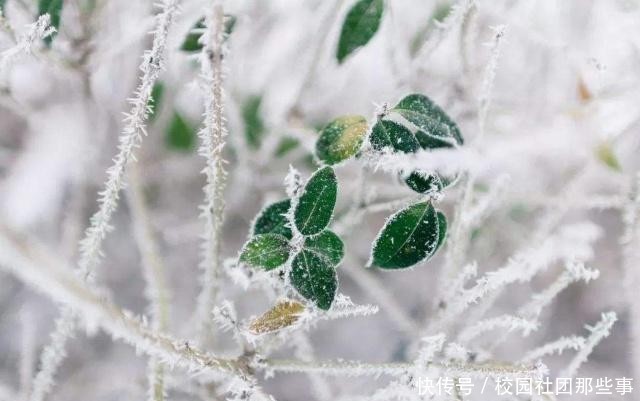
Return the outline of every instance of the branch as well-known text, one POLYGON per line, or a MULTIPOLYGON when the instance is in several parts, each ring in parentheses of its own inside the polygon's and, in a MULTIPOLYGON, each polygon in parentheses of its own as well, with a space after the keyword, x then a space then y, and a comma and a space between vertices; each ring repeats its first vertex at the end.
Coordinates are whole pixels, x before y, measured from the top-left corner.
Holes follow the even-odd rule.
POLYGON ((202 35, 205 42, 201 55, 201 78, 203 83, 204 99, 204 126, 198 133, 202 143, 199 151, 201 155, 205 157, 207 162, 204 172, 206 176, 205 195, 205 203, 202 207, 202 216, 205 220, 205 229, 203 249, 204 256, 201 266, 204 271, 202 279, 202 289, 198 301, 198 308, 196 317, 201 340, 204 341, 211 336, 211 313, 215 304, 217 280, 221 263, 220 257, 221 235, 225 207, 224 193, 227 177, 227 173, 224 168, 225 160, 221 157, 227 134, 223 112, 224 112, 222 80, 223 54, 223 34, 224 14, 221 4, 216 4, 206 19, 206 33, 202 35))
POLYGON ((222 372, 244 378, 247 373, 245 364, 238 360, 221 358, 202 351, 183 341, 178 340, 158 331, 152 330, 144 321, 128 312, 122 310, 112 303, 97 294, 78 278, 70 273, 68 267, 61 262, 48 250, 40 245, 18 237, 3 226, 0 226, 0 267, 28 285, 32 286, 56 302, 64 304, 81 316, 89 323, 93 323, 100 326, 114 338, 119 339, 133 346, 140 351, 157 358, 168 366, 179 366, 193 373, 213 373, 222 372))

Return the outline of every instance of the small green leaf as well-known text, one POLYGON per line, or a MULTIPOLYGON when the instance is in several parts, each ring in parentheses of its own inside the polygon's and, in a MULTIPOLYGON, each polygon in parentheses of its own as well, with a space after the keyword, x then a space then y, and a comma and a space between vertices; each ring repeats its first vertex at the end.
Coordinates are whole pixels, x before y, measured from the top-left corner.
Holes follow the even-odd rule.
POLYGON ((337 288, 337 280, 335 268, 331 265, 327 259, 320 256, 313 252, 303 249, 293 259, 292 266, 289 277, 291 283, 301 296, 314 302, 318 308, 325 310, 329 309, 334 298, 337 288))
POLYGON ((59 28, 61 20, 61 15, 63 4, 63 0, 39 0, 38 5, 38 16, 41 16, 45 14, 49 14, 50 18, 50 25, 57 30, 50 35, 43 39, 48 47, 51 43, 59 28))
POLYGON ((344 245, 341 239, 336 234, 329 230, 326 230, 315 236, 309 237, 305 239, 303 248, 325 258, 334 266, 338 265, 344 256, 344 245))
POLYGON ((436 248, 434 251, 434 254, 441 247, 446 239, 447 233, 447 223, 446 216, 441 211, 437 211, 438 226, 439 230, 439 234, 437 243, 436 248))
POLYGON ((598 159, 611 169, 615 171, 620 172, 622 169, 621 165, 610 143, 605 142, 598 146, 596 152, 598 159))
POLYGON ((284 156, 288 153, 296 148, 301 143, 298 139, 291 137, 283 137, 280 141, 276 148, 274 152, 275 157, 280 158, 284 156))
POLYGON ((149 120, 151 121, 155 120, 162 102, 164 94, 165 88, 163 82, 157 81, 152 88, 151 97, 149 101, 150 106, 152 106, 151 111, 149 114, 149 120))
POLYGON ((253 226, 253 235, 265 234, 269 233, 280 234, 288 239, 292 239, 292 231, 290 227, 288 227, 288 221, 285 215, 289 210, 291 204, 290 199, 286 199, 272 204, 263 209, 259 214, 253 226))
POLYGON ((420 146, 415 136, 404 126, 389 120, 379 120, 373 127, 369 140, 373 148, 380 151, 386 148, 390 148, 396 151, 406 153, 412 153, 417 151, 420 146))
POLYGON ((326 126, 322 131, 316 145, 316 154, 318 158, 328 164, 332 165, 345 160, 355 155, 360 148, 367 131, 367 123, 365 118, 361 116, 344 116, 336 119, 326 126))
POLYGON ((430 202, 421 202, 408 207, 391 216, 379 234, 373 246, 372 258, 374 264, 385 269, 397 269, 409 267, 429 257, 435 252, 439 239, 439 223, 437 214, 430 202))
POLYGON ((185 151, 193 148, 195 141, 196 134, 194 130, 184 118, 178 112, 174 112, 174 114, 168 128, 166 136, 166 142, 170 149, 185 151))
POLYGON ((434 103, 426 96, 419 94, 413 94, 405 97, 392 109, 413 124, 426 135, 440 141, 448 141, 462 145, 463 139, 459 129, 455 123, 439 106, 434 103))
POLYGON ((286 262, 289 256, 290 250, 288 239, 281 235, 277 234, 261 234, 250 239, 241 252, 240 261, 244 262, 255 267, 260 267, 269 270, 279 267, 286 262))
POLYGON ((419 193, 428 193, 437 192, 441 191, 444 186, 440 176, 435 173, 429 173, 416 170, 412 172, 405 180, 406 184, 413 190, 419 193))
POLYGON ((354 51, 368 43, 378 30, 382 18, 384 7, 384 0, 358 0, 348 12, 342 27, 337 50, 336 57, 339 63, 342 63, 346 57, 354 51))
POLYGON ((295 225, 302 235, 308 236, 317 234, 326 228, 331 219, 335 205, 337 196, 337 180, 334 172, 332 168, 327 166, 316 171, 309 179, 304 188, 294 212, 294 217, 295 225))
POLYGON ((244 122, 245 132, 245 137, 250 148, 254 149, 254 150, 259 148, 261 144, 264 131, 264 124, 260 112, 260 108, 262 100, 261 96, 250 96, 245 102, 242 107, 242 117, 244 122))
MULTIPOLYGON (((206 28, 205 23, 205 18, 203 17, 196 22, 190 30, 181 47, 181 50, 188 52, 197 52, 202 50, 203 46, 200 42, 200 39, 203 33, 206 28)), ((231 34, 236 23, 237 19, 234 15, 224 15, 224 29, 225 39, 231 34)))

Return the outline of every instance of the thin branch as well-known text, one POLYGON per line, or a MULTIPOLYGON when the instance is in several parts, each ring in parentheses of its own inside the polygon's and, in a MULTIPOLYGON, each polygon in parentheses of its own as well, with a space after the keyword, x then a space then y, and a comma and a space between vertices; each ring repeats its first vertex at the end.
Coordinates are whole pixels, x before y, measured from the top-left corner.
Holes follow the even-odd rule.
POLYGON ((144 320, 134 316, 130 313, 121 309, 99 295, 71 273, 64 263, 58 260, 51 251, 36 243, 18 237, 5 227, 0 226, 0 268, 10 273, 20 280, 36 289, 56 302, 67 306, 89 323, 100 326, 115 339, 119 339, 133 346, 140 351, 157 358, 170 367, 178 366, 186 369, 192 373, 211 373, 224 372, 241 377, 246 377, 246 369, 244 364, 239 360, 221 358, 202 351, 192 346, 187 342, 175 339, 166 334, 155 331, 146 324, 144 320))
MULTIPOLYGON (((165 268, 161 258, 156 239, 153 232, 141 182, 140 172, 137 164, 130 164, 129 175, 128 199, 131 211, 133 227, 137 244, 141 254, 143 270, 146 283, 146 295, 150 306, 152 327, 156 330, 163 331, 167 330, 169 315, 169 298, 165 275, 165 268)), ((152 357, 149 362, 148 369, 150 383, 149 400, 154 401, 161 401, 165 399, 164 380, 164 366, 152 357)))
POLYGON ((206 33, 202 35, 205 41, 201 55, 201 78, 203 83, 205 112, 204 117, 204 126, 198 134, 201 140, 200 154, 205 157, 207 162, 204 172, 206 176, 205 195, 205 203, 202 207, 202 216, 205 220, 205 227, 202 268, 204 271, 202 279, 202 289, 198 301, 198 308, 196 316, 201 342, 211 338, 211 313, 215 304, 217 289, 217 283, 221 262, 220 250, 221 244, 221 234, 225 207, 224 194, 227 176, 224 166, 226 161, 221 157, 227 132, 224 116, 223 89, 222 85, 223 73, 224 41, 223 24, 224 14, 221 4, 215 4, 206 19, 206 33))

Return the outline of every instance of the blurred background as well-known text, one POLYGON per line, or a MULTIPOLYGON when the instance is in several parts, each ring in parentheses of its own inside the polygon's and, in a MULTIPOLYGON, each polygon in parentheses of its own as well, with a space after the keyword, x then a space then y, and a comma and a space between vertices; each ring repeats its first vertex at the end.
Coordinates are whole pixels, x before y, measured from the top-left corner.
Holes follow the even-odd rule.
MULTIPOLYGON (((235 23, 228 38, 225 62, 226 115, 229 133, 225 154, 229 171, 222 256, 233 258, 246 240, 252 220, 264 204, 286 197, 283 181, 290 164, 308 176, 317 166, 313 153, 318 130, 339 115, 362 114, 372 121, 383 103, 394 104, 407 93, 426 93, 458 123, 470 149, 475 152, 475 201, 487 199, 491 205, 481 225, 472 231, 465 262, 477 261, 479 274, 501 267, 522 248, 540 246, 540 225, 549 224, 548 235, 569 227, 594 236, 587 247, 577 242, 575 252, 601 275, 594 282, 572 284, 543 312, 540 329, 525 339, 515 334, 493 352, 505 360, 561 336, 588 334, 583 325, 596 323, 603 311, 615 311, 619 318, 610 336, 599 343, 579 377, 633 377, 640 362, 632 351, 640 331, 632 329, 638 262, 622 236, 630 230, 629 205, 640 162, 640 2, 632 0, 515 1, 507 0, 478 0, 457 19, 449 18, 454 3, 442 0, 387 0, 382 24, 371 42, 339 65, 334 58, 339 29, 352 0, 240 0, 222 2, 235 23), (484 136, 477 142, 479 103, 495 28, 505 24, 484 136)), ((71 264, 77 259, 77 244, 93 212, 115 150, 127 101, 138 81, 141 54, 150 47, 154 8, 151 1, 67 1, 64 6, 60 31, 51 45, 19 59, 0 75, 0 220, 43 241, 71 264)), ((207 1, 186 0, 170 34, 166 67, 154 92, 156 109, 137 157, 153 224, 167 269, 171 294, 170 333, 186 339, 194 333, 185 323, 196 306, 202 226, 198 206, 203 202, 204 160, 196 151, 203 112, 196 57, 180 48, 190 30, 203 14, 207 1)), ((372 269, 362 278, 373 240, 392 210, 383 210, 345 227, 346 256, 339 270, 339 290, 355 302, 378 304, 367 280, 375 280, 417 325, 427 324, 436 310, 436 289, 445 253, 411 270, 391 273, 372 269)), ((107 400, 142 399, 146 391, 146 359, 103 333, 81 332, 71 341, 50 400, 107 400)), ((34 366, 60 312, 55 305, 6 273, 0 274, 0 385, 18 390, 27 378, 19 372, 21 355, 31 355, 34 366)), ((310 336, 316 357, 375 361, 405 360, 412 339, 383 309, 377 315, 320 323, 310 336)), ((116 304, 139 314, 147 310, 139 253, 134 240, 129 209, 123 195, 96 279, 111 290, 116 304)), ((360 184, 368 198, 380 202, 410 197, 414 193, 394 175, 369 169, 364 180, 361 162, 353 160, 337 168, 340 187, 336 217, 348 211, 360 184)), ((512 312, 555 279, 564 267, 556 263, 530 282, 510 286, 493 304, 491 316, 512 312)), ((243 288, 226 279, 222 296, 235 301, 240 318, 262 313, 271 302, 260 290, 243 288)), ((305 376, 279 374, 263 383, 278 400, 311 399, 305 376)), ((35 19, 37 4, 29 0, 6 0, 5 17, 18 34, 35 19)), ((332 395, 369 394, 385 379, 329 378, 332 395)), ((438 203, 452 221, 463 186, 453 186, 438 203)), ((174 400, 195 400, 190 382, 178 379, 170 394, 174 400)), ((569 355, 545 359, 553 374, 567 364, 569 355)), ((12 46, 7 30, 0 32, 0 51, 12 46)))

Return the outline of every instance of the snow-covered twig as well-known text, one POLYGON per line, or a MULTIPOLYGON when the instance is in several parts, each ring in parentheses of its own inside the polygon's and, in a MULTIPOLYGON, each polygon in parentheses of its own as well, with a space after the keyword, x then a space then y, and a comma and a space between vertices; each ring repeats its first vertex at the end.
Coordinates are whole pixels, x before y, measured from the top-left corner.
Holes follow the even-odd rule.
MULTIPOLYGON (((136 164, 130 164, 129 169, 129 185, 127 192, 136 242, 141 255, 142 266, 146 284, 145 290, 150 312, 152 326, 155 330, 166 331, 169 317, 169 298, 165 275, 165 267, 160 257, 160 253, 150 222, 150 218, 142 187, 140 172, 136 164)), ((150 381, 149 394, 149 401, 161 401, 165 399, 164 380, 164 368, 155 358, 151 358, 148 367, 148 373, 150 381)))
POLYGON ((0 55, 0 77, 4 76, 8 67, 22 54, 29 54, 32 52, 32 48, 41 40, 49 36, 56 31, 54 28, 50 26, 50 15, 46 14, 40 16, 37 21, 29 25, 25 34, 21 36, 17 43, 12 47, 1 52, 0 55))
POLYGON ((48 250, 40 245, 18 237, 5 227, 0 226, 0 268, 7 271, 23 282, 33 287, 56 302, 73 309, 74 313, 81 316, 89 325, 99 325, 115 339, 120 339, 140 351, 157 358, 169 367, 181 367, 193 373, 214 373, 221 372, 244 377, 246 373, 243 364, 236 360, 221 358, 204 352, 184 341, 180 341, 150 328, 145 321, 121 309, 92 290, 80 279, 69 273, 69 269, 48 250))
POLYGON ((202 36, 204 44, 200 57, 202 86, 204 94, 204 126, 198 133, 201 140, 200 154, 206 158, 204 172, 206 176, 205 195, 205 202, 201 209, 205 224, 202 267, 203 271, 201 292, 199 297, 196 317, 201 341, 211 338, 211 315, 215 302, 217 281, 221 265, 220 252, 222 227, 225 207, 224 194, 227 176, 224 166, 226 161, 221 157, 227 134, 224 113, 224 93, 222 85, 223 75, 224 40, 223 25, 224 16, 222 6, 217 2, 206 15, 206 31, 202 36))
POLYGON ((613 325, 617 320, 617 316, 615 312, 608 312, 602 314, 600 321, 593 326, 584 326, 590 333, 586 340, 584 345, 574 357, 566 368, 560 373, 559 377, 573 378, 583 363, 586 362, 589 356, 595 347, 600 341, 608 336, 613 325))
POLYGON ((562 337, 557 340, 547 343, 526 353, 521 360, 522 363, 529 363, 538 360, 543 357, 549 355, 556 354, 560 355, 566 350, 570 349, 579 350, 585 346, 585 338, 580 336, 571 336, 569 337, 562 337))

